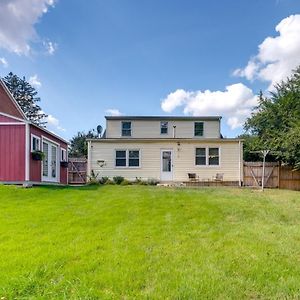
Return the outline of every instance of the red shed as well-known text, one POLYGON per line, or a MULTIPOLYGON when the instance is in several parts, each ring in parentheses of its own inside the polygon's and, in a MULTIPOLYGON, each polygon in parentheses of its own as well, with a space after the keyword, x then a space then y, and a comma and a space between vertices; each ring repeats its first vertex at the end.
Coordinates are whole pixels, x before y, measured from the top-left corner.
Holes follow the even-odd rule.
POLYGON ((67 184, 68 180, 67 159, 68 142, 56 135, 41 127, 34 124, 28 120, 20 107, 9 91, 4 83, 0 78, 0 182, 4 183, 25 184, 35 184, 46 183, 67 184), (42 157, 39 151, 43 152, 42 157))

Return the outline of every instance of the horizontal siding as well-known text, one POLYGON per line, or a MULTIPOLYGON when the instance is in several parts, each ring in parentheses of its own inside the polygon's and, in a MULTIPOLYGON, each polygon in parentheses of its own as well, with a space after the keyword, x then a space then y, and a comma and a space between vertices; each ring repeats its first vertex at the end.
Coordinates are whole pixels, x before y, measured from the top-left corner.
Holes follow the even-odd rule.
MULTIPOLYGON (((173 138, 173 126, 176 126, 176 137, 181 138, 194 138, 194 121, 169 121, 168 126, 168 134, 160 135, 160 121, 156 120, 151 121, 139 120, 131 121, 132 127, 132 138, 173 138)), ((204 121, 204 135, 202 138, 220 138, 220 127, 219 129, 220 121, 204 121)), ((121 138, 121 120, 107 120, 106 137, 109 138, 121 138)), ((198 121, 202 122, 201 120, 198 121)))
POLYGON ((119 175, 131 180, 140 177, 144 179, 153 178, 160 179, 161 149, 173 149, 173 181, 184 181, 188 179, 187 173, 196 173, 200 179, 210 179, 218 173, 224 173, 224 180, 233 181, 238 181, 240 169, 239 160, 239 142, 226 142, 225 140, 219 143, 197 142, 181 142, 180 144, 169 142, 152 142, 128 143, 121 141, 117 143, 91 142, 91 146, 89 158, 90 160, 90 169, 94 171, 99 177, 106 176, 112 177, 119 175), (115 149, 140 149, 141 153, 141 167, 133 169, 127 168, 115 168, 115 149), (195 166, 195 147, 220 147, 220 166, 195 166), (99 167, 96 160, 105 160, 105 167, 99 167))

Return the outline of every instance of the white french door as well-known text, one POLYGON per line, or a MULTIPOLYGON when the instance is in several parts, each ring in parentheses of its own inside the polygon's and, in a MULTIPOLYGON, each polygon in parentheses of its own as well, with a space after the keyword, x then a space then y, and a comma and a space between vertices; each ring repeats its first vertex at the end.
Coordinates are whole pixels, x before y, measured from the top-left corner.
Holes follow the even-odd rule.
POLYGON ((173 179, 173 150, 169 149, 167 150, 161 150, 161 181, 172 181, 173 179))
POLYGON ((43 141, 42 145, 43 145, 44 158, 42 162, 42 181, 58 182, 58 146, 48 141, 44 140, 43 141))

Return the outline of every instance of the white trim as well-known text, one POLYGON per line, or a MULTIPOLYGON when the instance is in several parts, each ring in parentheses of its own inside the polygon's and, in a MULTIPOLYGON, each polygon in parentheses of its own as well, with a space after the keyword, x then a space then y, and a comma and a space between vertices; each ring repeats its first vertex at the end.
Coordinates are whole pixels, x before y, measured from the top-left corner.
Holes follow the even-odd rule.
MULTIPOLYGON (((91 146, 92 141, 88 141, 87 144, 88 147, 87 148, 88 155, 87 160, 87 175, 90 176, 91 176, 91 156, 92 152, 91 150, 92 144, 91 146)), ((88 178, 87 179, 88 181, 88 178)))
POLYGON ((60 147, 60 144, 43 135, 41 135, 42 139, 46 140, 54 144, 55 144, 55 145, 60 147))
POLYGON ((193 136, 196 140, 197 139, 205 138, 205 122, 203 121, 194 121, 193 124, 193 136), (203 123, 203 133, 200 137, 200 135, 195 135, 195 124, 198 123, 203 123))
POLYGON ((30 179, 30 130, 29 125, 30 124, 26 123, 25 130, 25 181, 29 181, 30 179))
POLYGON ((22 123, 28 123, 28 121, 23 119, 21 119, 17 117, 11 115, 3 112, 0 112, 0 115, 2 115, 6 117, 14 119, 20 121, 22 123))
MULTIPOLYGON (((132 131, 132 126, 133 128, 132 123, 132 121, 128 121, 124 120, 125 121, 121 121, 121 137, 124 138, 131 138, 133 136, 132 131), (123 137, 123 127, 123 123, 130 123, 130 129, 130 135, 124 135, 123 137)), ((129 130, 129 129, 124 129, 125 130, 129 130)))
POLYGON ((67 150, 65 148, 61 147, 60 148, 60 162, 67 162, 67 150), (62 157, 62 154, 64 151, 64 155, 65 157, 63 161, 62 157))
MULTIPOLYGON (((114 163, 114 168, 119 169, 140 169, 141 167, 141 149, 139 148, 115 148, 114 163), (129 166, 129 151, 139 151, 139 166, 129 166), (116 152, 119 151, 125 151, 125 158, 126 165, 124 166, 116 166, 116 152)), ((124 158, 120 158, 123 159, 125 159, 124 158)))
POLYGON ((161 137, 162 136, 168 136, 169 134, 169 121, 160 121, 160 128, 159 129, 161 137), (162 125, 161 127, 162 123, 167 123, 167 132, 165 133, 161 133, 162 125))
POLYGON ((160 180, 163 181, 173 181, 174 177, 174 166, 173 161, 174 157, 173 152, 174 154, 174 149, 172 148, 168 148, 166 149, 160 149, 160 180), (168 152, 166 151, 171 152, 171 171, 169 172, 163 172, 163 158, 162 156, 163 152, 168 152), (166 178, 163 177, 163 173, 169 173, 170 177, 166 179, 166 178))
POLYGON ((30 139, 31 141, 30 146, 31 144, 30 150, 31 152, 36 151, 41 151, 41 139, 40 137, 33 134, 32 133, 30 139), (37 139, 38 141, 39 139, 39 149, 37 150, 33 150, 33 138, 37 139))
POLYGON ((44 153, 43 145, 44 141, 48 146, 48 177, 43 176, 43 160, 41 163, 41 181, 44 182, 56 182, 60 183, 60 162, 59 157, 60 145, 56 143, 54 143, 49 139, 46 138, 42 136, 42 150, 44 153), (56 176, 55 178, 51 178, 51 174, 49 174, 50 165, 49 156, 52 156, 52 151, 51 146, 54 146, 56 149, 56 176))
POLYGON ((194 166, 198 168, 221 168, 221 146, 202 145, 198 145, 194 147, 194 166), (209 148, 218 148, 219 150, 219 164, 217 165, 209 165, 209 148), (196 149, 198 148, 205 148, 206 150, 206 164, 204 165, 197 165, 196 162, 196 149))
POLYGON ((2 86, 6 93, 9 97, 17 109, 24 118, 24 120, 27 120, 27 118, 25 114, 21 108, 18 103, 15 99, 10 91, 2 79, 0 77, 0 83, 2 86))
POLYGON ((1 127, 3 125, 24 125, 27 123, 15 122, 0 122, 1 127))

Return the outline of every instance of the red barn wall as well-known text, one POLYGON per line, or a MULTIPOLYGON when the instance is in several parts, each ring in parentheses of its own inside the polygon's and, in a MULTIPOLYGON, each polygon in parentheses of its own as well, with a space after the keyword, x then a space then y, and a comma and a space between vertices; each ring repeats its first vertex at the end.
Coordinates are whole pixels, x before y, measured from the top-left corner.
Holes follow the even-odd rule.
MULTIPOLYGON (((30 135, 33 134, 41 138, 43 136, 54 142, 59 144, 60 146, 61 147, 67 150, 67 144, 64 142, 41 129, 33 125, 30 125, 30 135)), ((41 181, 41 161, 34 161, 31 157, 31 148, 30 150, 30 180, 33 181, 41 181)), ((60 167, 60 183, 65 184, 67 184, 68 168, 66 168, 60 167)), ((60 157, 60 151, 59 153, 59 159, 60 157)), ((60 165, 60 160, 58 162, 60 165)), ((31 142, 31 138, 30 136, 30 140, 31 142)))
POLYGON ((20 125, 0 125, 0 181, 25 181, 25 124, 20 125))
POLYGON ((0 122, 12 122, 17 123, 22 122, 13 118, 8 117, 0 114, 0 122))

